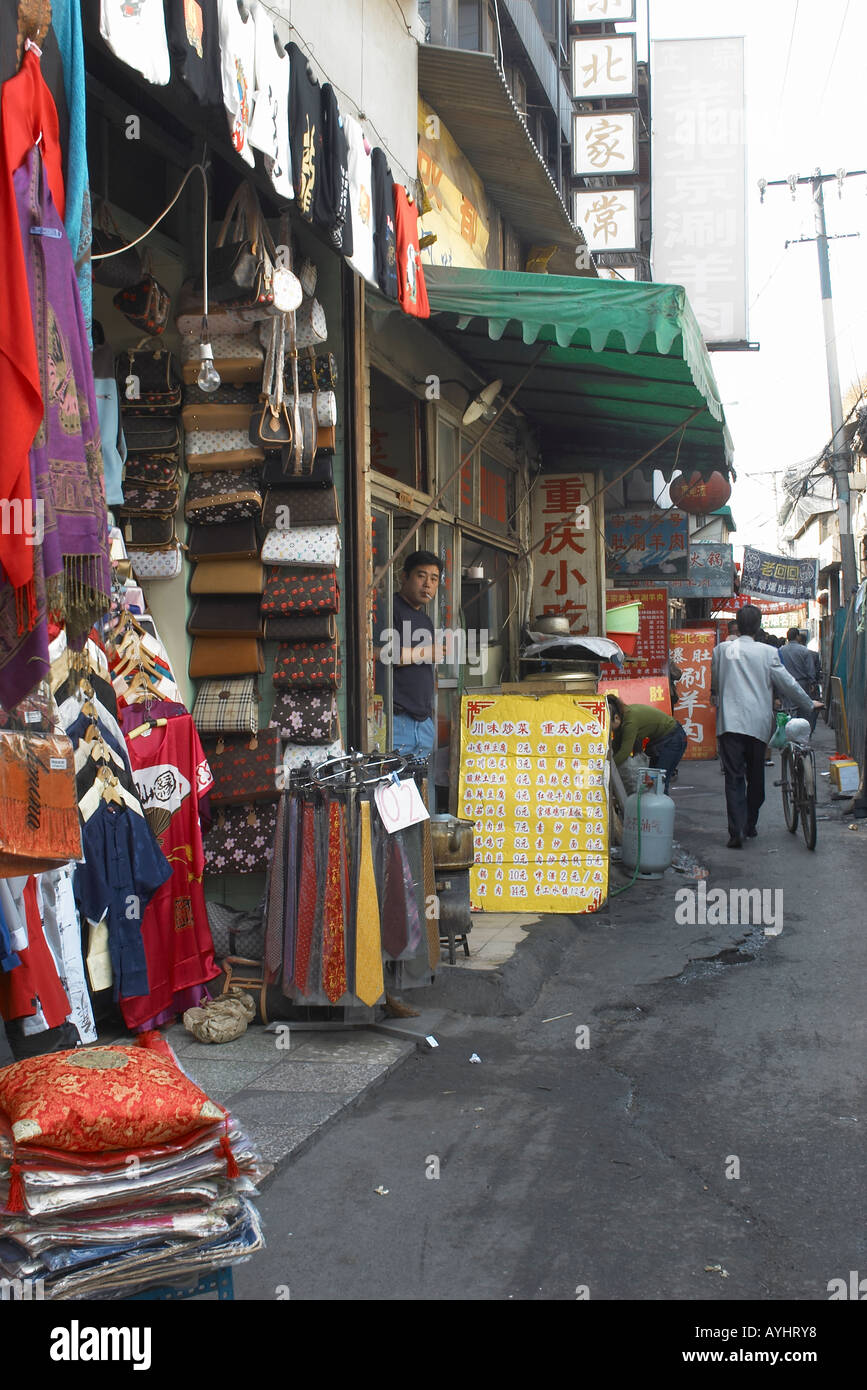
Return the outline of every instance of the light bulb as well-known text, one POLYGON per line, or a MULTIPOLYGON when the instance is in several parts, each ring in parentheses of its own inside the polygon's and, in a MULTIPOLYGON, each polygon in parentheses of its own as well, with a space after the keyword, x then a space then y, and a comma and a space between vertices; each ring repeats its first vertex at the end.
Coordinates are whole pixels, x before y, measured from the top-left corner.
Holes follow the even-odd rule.
POLYGON ((200 390, 208 394, 215 392, 221 384, 221 378, 214 365, 213 352, 210 342, 202 342, 200 348, 201 365, 197 377, 197 384, 200 390))

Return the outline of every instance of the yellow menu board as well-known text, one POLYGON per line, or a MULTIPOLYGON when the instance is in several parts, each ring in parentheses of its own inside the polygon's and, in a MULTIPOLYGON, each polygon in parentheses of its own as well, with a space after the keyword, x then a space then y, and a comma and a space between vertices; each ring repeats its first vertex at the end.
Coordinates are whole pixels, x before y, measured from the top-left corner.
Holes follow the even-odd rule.
POLYGON ((458 815, 474 822, 475 863, 469 876, 472 907, 484 911, 536 911, 572 914, 596 911, 606 899, 608 874, 608 706, 604 698, 553 694, 542 697, 507 695, 463 698, 461 710, 461 753, 458 815))

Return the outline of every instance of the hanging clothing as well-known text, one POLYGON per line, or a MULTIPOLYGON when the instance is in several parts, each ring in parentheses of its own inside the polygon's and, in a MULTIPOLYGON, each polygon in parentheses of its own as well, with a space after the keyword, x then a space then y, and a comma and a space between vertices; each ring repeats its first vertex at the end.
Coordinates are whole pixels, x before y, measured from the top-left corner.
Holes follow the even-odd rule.
POLYGON ((222 86, 219 23, 217 0, 165 0, 165 18, 167 38, 175 73, 185 84, 198 103, 205 106, 219 106, 222 102, 222 86))
POLYGON ((398 279, 398 298, 404 312, 415 317, 426 318, 430 316, 430 309, 422 264, 420 259, 418 231, 418 208, 415 201, 410 202, 405 187, 395 183, 394 190, 396 252, 398 279))
POLYGON ((218 0, 218 6, 223 102, 228 120, 233 148, 247 164, 253 167, 256 162, 249 140, 249 129, 253 117, 255 82, 255 27, 252 15, 242 16, 236 0, 218 0))
POLYGON ((382 293, 393 300, 398 300, 398 277, 397 270, 394 207, 394 183, 385 153, 377 146, 373 151, 371 159, 374 209, 374 237, 376 281, 382 293))
POLYGON ((348 148, 346 134, 334 89, 329 83, 321 88, 323 135, 322 164, 315 205, 314 220, 325 229, 335 250, 347 257, 352 254, 353 248, 353 233, 349 202, 348 148))
POLYGON ((215 964, 202 883, 204 857, 199 816, 199 799, 213 787, 213 779, 190 714, 171 718, 166 725, 129 740, 128 749, 139 798, 173 872, 151 900, 141 922, 148 965, 149 990, 140 997, 120 1001, 127 1026, 136 1030, 164 1011, 178 1012, 182 992, 213 979, 219 972, 215 964))
POLYGON ((132 3, 121 3, 117 0, 100 0, 100 34, 117 58, 140 73, 153 85, 166 85, 170 82, 171 70, 162 0, 136 0, 132 3))
POLYGON ((109 344, 103 344, 93 350, 92 365, 102 453, 106 502, 109 507, 122 506, 124 500, 122 484, 123 470, 127 457, 127 450, 121 422, 120 402, 115 373, 115 357, 109 344))
POLYGON ((52 0, 52 28, 57 40, 63 68, 63 79, 69 115, 69 137, 64 167, 66 194, 65 228, 73 253, 84 320, 89 334, 92 317, 92 286, 90 252, 92 238, 86 128, 86 81, 80 0, 52 0))
POLYGON ((263 5, 257 3, 252 10, 255 27, 255 92, 253 118, 248 134, 250 144, 263 152, 265 167, 276 193, 285 199, 294 199, 289 138, 289 108, 290 56, 285 50, 277 51, 277 40, 271 18, 263 5))
POLYGON ((322 90, 309 67, 307 56, 296 43, 290 43, 287 48, 290 58, 289 130, 294 189, 298 212, 306 221, 313 222, 323 161, 323 127, 322 90))
POLYGON ((38 1025, 33 1032, 61 1026, 65 1022, 70 1011, 69 1001, 61 983, 53 957, 45 939, 37 897, 36 876, 30 876, 26 881, 22 896, 23 905, 27 923, 28 947, 20 950, 21 966, 7 973, 0 974, 0 1013, 6 1021, 28 1018, 37 1019, 38 1025))
POLYGON ((68 1021, 75 1025, 82 1044, 97 1042, 97 1032, 85 977, 82 950, 81 924, 75 901, 73 882, 76 865, 71 863, 39 876, 38 885, 44 934, 56 964, 61 982, 70 1003, 68 1021))
POLYGON ((347 144, 347 168, 349 184, 349 205, 352 228, 352 253, 347 258, 351 267, 371 285, 377 284, 375 270, 372 175, 372 153, 360 124, 354 117, 344 114, 343 123, 347 144))

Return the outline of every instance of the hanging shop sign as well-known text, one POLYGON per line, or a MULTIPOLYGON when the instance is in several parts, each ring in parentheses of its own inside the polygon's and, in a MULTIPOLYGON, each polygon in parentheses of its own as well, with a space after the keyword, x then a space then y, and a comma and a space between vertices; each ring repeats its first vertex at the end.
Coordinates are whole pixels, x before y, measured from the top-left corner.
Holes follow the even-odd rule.
POLYGON ((583 190, 573 193, 573 222, 583 230, 590 251, 633 251, 638 249, 639 241, 638 212, 638 190, 633 188, 583 190))
POLYGON ((573 173, 578 176, 595 177, 610 174, 634 174, 638 169, 637 124, 635 111, 615 112, 598 111, 592 114, 575 114, 573 118, 573 173))
POLYGON ((636 18, 636 0, 571 0, 571 20, 572 24, 627 22, 634 22, 636 18))
POLYGON ((672 597, 687 598, 713 597, 732 587, 734 578, 733 545, 724 543, 691 541, 689 546, 688 563, 688 576, 685 581, 675 580, 668 583, 668 592, 672 597))
MULTIPOLYGON (((419 96, 418 105, 418 169, 426 200, 423 216, 424 234, 435 234, 435 241, 421 252, 422 261, 429 264, 484 269, 499 263, 496 259, 489 263, 488 254, 492 216, 482 181, 434 110, 419 96)), ((491 244, 492 255, 496 253, 496 244, 491 244)))
POLYGON ((532 492, 532 526, 534 543, 547 536, 536 552, 534 571, 533 614, 568 615, 572 635, 598 634, 600 616, 597 612, 598 574, 596 529, 597 503, 590 500, 595 490, 594 474, 557 474, 540 477, 532 492))
POLYGON ((815 599, 818 573, 818 560, 776 555, 745 546, 740 588, 742 593, 778 600, 785 599, 802 601, 815 599))
POLYGON ((716 711, 711 702, 711 668, 712 656, 716 643, 716 628, 712 626, 678 631, 672 635, 672 659, 683 672, 677 683, 679 698, 673 712, 674 717, 682 724, 688 741, 684 757, 690 759, 708 759, 716 757, 716 711))
POLYGON ((687 580, 688 522, 686 514, 674 509, 663 511, 649 507, 635 507, 625 510, 606 514, 605 523, 609 576, 639 576, 643 579, 668 580, 687 580))
MULTIPOLYGON (((634 657, 627 657, 627 671, 630 678, 642 678, 663 675, 669 655, 668 593, 664 587, 651 588, 618 588, 606 590, 606 610, 635 603, 639 604, 637 643, 634 657)), ((608 677, 616 677, 620 674, 615 667, 605 663, 601 672, 608 677)), ((616 641, 618 636, 613 631, 608 634, 616 641)))
MULTIPOLYGON (((589 36, 573 36, 571 49, 572 99, 584 101, 615 97, 629 97, 637 95, 636 34, 608 34, 589 36)), ((597 20, 608 16, 597 16, 597 20)))
POLYGON ((479 910, 551 911, 554 899, 558 913, 595 912, 607 895, 608 801, 606 758, 609 732, 606 700, 553 694, 540 698, 505 695, 486 698, 463 697, 461 711, 460 816, 474 822, 475 861, 470 880, 472 905, 479 910))
POLYGON ((598 682, 597 691, 599 695, 616 695, 625 705, 638 704, 649 705, 660 709, 669 714, 672 714, 670 691, 667 677, 618 679, 605 676, 598 682))

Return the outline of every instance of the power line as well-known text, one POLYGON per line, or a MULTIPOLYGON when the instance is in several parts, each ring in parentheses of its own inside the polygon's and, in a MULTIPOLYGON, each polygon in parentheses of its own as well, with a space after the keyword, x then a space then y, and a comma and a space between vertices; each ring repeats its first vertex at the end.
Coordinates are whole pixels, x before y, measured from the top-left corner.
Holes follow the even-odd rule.
POLYGON ((782 104, 787 82, 797 19, 799 6, 799 0, 796 0, 786 59, 785 70, 778 105, 780 113, 779 119, 782 120, 782 104))
POLYGON ((834 64, 848 13, 850 6, 851 0, 846 0, 844 12, 828 71, 819 101, 817 114, 821 111, 828 85, 833 69, 834 64))

